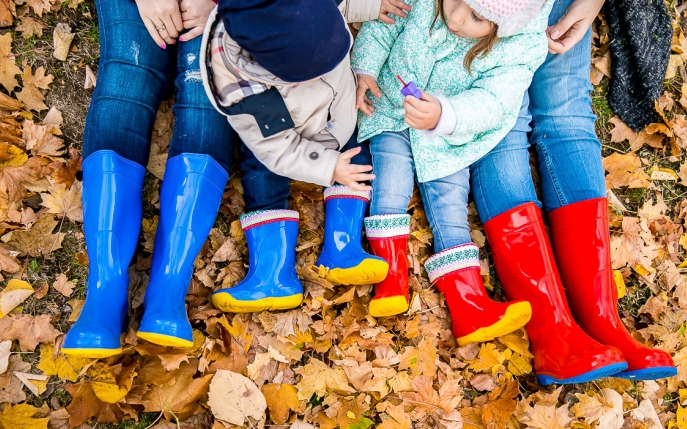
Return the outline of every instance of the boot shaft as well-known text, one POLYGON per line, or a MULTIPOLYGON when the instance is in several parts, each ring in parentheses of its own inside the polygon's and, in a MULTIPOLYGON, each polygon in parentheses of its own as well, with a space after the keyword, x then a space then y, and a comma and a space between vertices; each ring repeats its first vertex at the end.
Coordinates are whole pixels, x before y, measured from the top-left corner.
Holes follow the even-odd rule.
POLYGON ((249 276, 256 276, 273 281, 277 284, 281 283, 279 278, 285 275, 291 278, 295 273, 295 249, 298 237, 298 228, 299 212, 290 210, 265 210, 243 214, 240 219, 246 238, 249 255, 249 276))
POLYGON ((370 192, 353 191, 344 186, 337 185, 324 190, 325 206, 325 225, 323 254, 332 251, 344 252, 349 248, 356 250, 360 248, 362 241, 362 227, 365 214, 369 202, 370 192))

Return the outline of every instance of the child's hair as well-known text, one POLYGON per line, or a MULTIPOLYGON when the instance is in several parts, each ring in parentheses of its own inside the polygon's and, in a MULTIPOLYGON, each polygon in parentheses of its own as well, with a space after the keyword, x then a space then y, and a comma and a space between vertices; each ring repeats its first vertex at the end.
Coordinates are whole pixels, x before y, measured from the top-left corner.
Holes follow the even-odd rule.
MULTIPOLYGON (((497 33, 498 31, 498 25, 492 22, 493 26, 492 31, 487 35, 478 40, 478 41, 467 53, 464 58, 464 66, 469 73, 471 73, 471 66, 475 58, 482 58, 489 53, 498 39, 497 33)), ((435 15, 430 28, 430 32, 431 32, 439 16, 444 23, 448 27, 445 14, 443 12, 444 0, 435 0, 435 15)))

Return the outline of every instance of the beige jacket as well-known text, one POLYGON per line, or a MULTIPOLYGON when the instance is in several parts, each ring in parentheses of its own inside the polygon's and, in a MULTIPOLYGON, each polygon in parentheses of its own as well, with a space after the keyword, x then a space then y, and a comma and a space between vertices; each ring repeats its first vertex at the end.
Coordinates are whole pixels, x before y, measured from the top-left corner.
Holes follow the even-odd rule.
MULTIPOLYGON (((266 167, 277 174, 297 180, 328 186, 332 185, 334 170, 339 154, 351 137, 355 129, 357 116, 355 101, 356 84, 348 56, 332 71, 315 80, 296 84, 284 82, 254 62, 223 30, 223 25, 216 9, 211 14, 204 32, 201 49, 201 74, 206 92, 214 107, 225 116, 244 142, 266 167), (220 46, 226 55, 210 54, 211 50, 217 51, 220 46)), ((377 18, 382 0, 345 0, 339 7, 346 19, 352 21, 364 21, 377 18)))

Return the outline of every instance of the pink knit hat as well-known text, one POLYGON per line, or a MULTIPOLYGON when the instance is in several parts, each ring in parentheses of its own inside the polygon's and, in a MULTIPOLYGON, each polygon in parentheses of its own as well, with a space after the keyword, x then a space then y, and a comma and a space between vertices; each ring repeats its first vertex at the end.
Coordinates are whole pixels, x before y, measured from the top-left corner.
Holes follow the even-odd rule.
POLYGON ((498 24, 498 37, 508 37, 514 35, 526 25, 539 11, 547 0, 464 0, 476 12, 488 20, 498 24))

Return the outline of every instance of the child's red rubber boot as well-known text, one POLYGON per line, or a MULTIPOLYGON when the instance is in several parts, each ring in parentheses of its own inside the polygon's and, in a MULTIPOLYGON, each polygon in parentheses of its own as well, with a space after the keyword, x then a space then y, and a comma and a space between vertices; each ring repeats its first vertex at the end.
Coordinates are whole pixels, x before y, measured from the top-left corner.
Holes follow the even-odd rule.
POLYGON ((527 300, 532 305, 532 317, 527 327, 534 359, 534 367, 539 383, 545 385, 556 383, 562 384, 579 383, 610 376, 627 368, 627 364, 622 355, 617 349, 599 344, 585 333, 574 320, 567 303, 540 210, 534 203, 526 203, 492 218, 483 225, 492 250, 495 267, 505 291, 511 299, 527 300))
POLYGON ((386 317, 403 313, 409 309, 409 290, 407 252, 407 245, 410 228, 410 216, 406 214, 400 215, 378 215, 369 217, 365 219, 366 234, 373 254, 384 259, 389 265, 388 273, 385 279, 374 286, 374 296, 370 303, 369 312, 374 317, 386 317))
POLYGON ((459 345, 463 346, 473 342, 489 341, 523 327, 530 319, 532 313, 530 304, 524 300, 507 303, 498 303, 490 299, 486 292, 480 272, 478 247, 473 243, 463 245, 447 249, 429 258, 425 263, 430 281, 444 294, 452 319, 453 331, 459 345))
POLYGON ((677 370, 670 355, 663 351, 644 346, 632 337, 623 324, 618 314, 617 303, 617 288, 614 282, 610 254, 610 241, 608 217, 608 202, 606 198, 597 198, 567 205, 552 211, 549 215, 553 248, 556 255, 561 276, 566 287, 568 300, 575 319, 588 335, 603 344, 615 347, 622 352, 628 364, 628 368, 613 376, 638 380, 650 380, 671 377, 677 374, 677 370))

